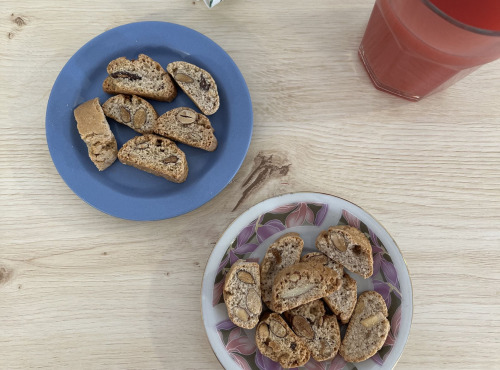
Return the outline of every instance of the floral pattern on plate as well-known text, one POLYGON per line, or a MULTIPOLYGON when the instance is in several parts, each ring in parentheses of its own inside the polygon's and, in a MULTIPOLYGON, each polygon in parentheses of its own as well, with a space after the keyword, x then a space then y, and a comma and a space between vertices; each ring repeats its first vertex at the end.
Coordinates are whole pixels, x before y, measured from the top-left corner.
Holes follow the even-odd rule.
MULTIPOLYGON (((291 203, 279 207, 261 215, 241 230, 237 236, 230 245, 219 264, 213 290, 213 307, 223 302, 222 292, 226 273, 237 260, 242 259, 259 263, 259 258, 252 257, 252 253, 266 240, 276 234, 289 228, 300 226, 313 226, 326 228, 333 225, 322 225, 328 212, 328 205, 316 203, 291 203)), ((368 237, 371 243, 374 260, 374 271, 370 279, 374 290, 381 294, 387 304, 391 329, 384 345, 371 360, 381 366, 391 350, 398 335, 401 318, 401 295, 397 272, 387 251, 377 235, 362 222, 346 210, 342 210, 342 216, 337 225, 348 225, 358 228, 368 237)), ((227 318, 217 324, 216 328, 220 338, 226 349, 234 360, 243 369, 278 370, 282 367, 277 363, 262 355, 255 345, 253 330, 248 330, 237 327, 227 318)), ((337 355, 333 360, 319 362, 312 359, 300 369, 313 370, 342 370, 358 369, 354 364, 345 362, 341 356, 337 355)))

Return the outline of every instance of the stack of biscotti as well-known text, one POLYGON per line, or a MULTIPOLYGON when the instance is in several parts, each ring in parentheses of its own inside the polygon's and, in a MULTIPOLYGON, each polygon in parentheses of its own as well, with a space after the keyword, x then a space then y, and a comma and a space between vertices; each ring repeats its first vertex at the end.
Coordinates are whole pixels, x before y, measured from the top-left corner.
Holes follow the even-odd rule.
POLYGON ((316 247, 321 251, 301 255, 305 244, 298 233, 287 233, 278 238, 268 248, 259 267, 256 263, 236 262, 227 275, 224 290, 224 297, 230 318, 238 327, 253 328, 257 325, 255 337, 257 346, 262 354, 279 363, 284 368, 303 366, 311 357, 318 361, 333 359, 339 353, 348 362, 360 362, 374 355, 383 346, 390 327, 387 317, 387 308, 382 297, 374 291, 365 292, 358 297, 356 281, 344 269, 366 278, 373 274, 373 262, 370 242, 366 236, 357 229, 349 226, 335 226, 321 233, 316 240, 316 247), (253 299, 258 295, 269 309, 259 318, 263 303, 256 304, 253 299), (339 322, 347 325, 346 335, 341 339, 339 322))
MULTIPOLYGON (((388 314, 387 307, 384 300, 380 294, 374 291, 363 292, 358 298, 353 292, 357 283, 348 275, 344 273, 343 284, 344 288, 339 290, 336 294, 323 298, 327 304, 334 313, 338 315, 343 324, 348 324, 347 330, 340 347, 339 353, 347 362, 361 362, 373 356, 384 344, 390 328, 390 324, 387 318, 388 314)), ((365 279, 371 277, 373 273, 373 259, 371 243, 364 233, 354 227, 346 225, 333 226, 319 234, 316 240, 316 248, 328 258, 323 263, 331 268, 337 268, 333 263, 343 266, 347 270, 360 276, 365 279)))
POLYGON ((101 107, 97 98, 80 105, 74 112, 79 132, 88 147, 89 156, 100 171, 110 166, 117 158, 123 163, 175 182, 182 182, 186 180, 188 172, 188 165, 184 153, 176 146, 175 141, 208 151, 214 151, 218 145, 211 122, 205 115, 213 114, 219 109, 220 101, 216 82, 209 72, 193 64, 182 61, 171 62, 167 67, 168 72, 157 62, 145 54, 139 54, 138 59, 132 60, 122 57, 112 60, 107 67, 108 75, 102 85, 104 91, 113 95, 101 107), (168 102, 173 101, 177 95, 178 85, 204 114, 187 107, 174 108, 159 116, 155 109, 146 99, 168 102), (143 135, 135 137, 129 141, 118 151, 116 141, 105 117, 111 118, 143 135))

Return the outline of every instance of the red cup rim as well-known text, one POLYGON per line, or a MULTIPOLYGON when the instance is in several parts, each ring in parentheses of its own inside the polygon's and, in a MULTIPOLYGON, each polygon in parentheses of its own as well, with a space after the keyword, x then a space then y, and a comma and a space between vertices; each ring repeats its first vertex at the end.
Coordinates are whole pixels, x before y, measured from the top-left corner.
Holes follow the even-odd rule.
POLYGON ((500 31, 485 29, 480 28, 469 25, 459 21, 452 17, 447 14, 440 9, 429 0, 422 0, 422 2, 430 8, 434 12, 438 15, 456 26, 469 31, 489 36, 500 36, 500 31))

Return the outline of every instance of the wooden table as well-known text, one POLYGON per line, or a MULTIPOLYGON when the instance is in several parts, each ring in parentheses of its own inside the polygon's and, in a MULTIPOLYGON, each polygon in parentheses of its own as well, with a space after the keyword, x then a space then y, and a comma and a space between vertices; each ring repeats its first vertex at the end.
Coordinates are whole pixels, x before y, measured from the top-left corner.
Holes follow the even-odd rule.
POLYGON ((373 214, 397 240, 409 267, 414 288, 414 317, 409 341, 397 367, 401 369, 492 369, 500 365, 500 63, 487 65, 445 91, 415 104, 375 90, 357 57, 357 49, 374 1, 363 0, 263 1, 226 0, 210 11, 201 1, 171 0, 141 2, 128 0, 96 1, 3 0, 0 6, 0 279, 0 369, 43 368, 217 369, 221 368, 207 341, 200 313, 200 287, 205 264, 218 238, 232 220, 253 205, 269 197, 294 191, 314 191, 334 194, 354 202, 373 214), (168 21, 188 26, 210 37, 230 54, 247 80, 254 107, 254 132, 248 155, 233 182, 207 204, 181 217, 153 222, 136 222, 110 217, 87 205, 66 186, 52 163, 45 137, 45 110, 53 82, 68 59, 88 40, 117 25, 146 20, 168 21), (288 171, 263 171, 263 181, 250 191, 244 182, 262 161, 272 156, 271 165, 288 167, 288 171))

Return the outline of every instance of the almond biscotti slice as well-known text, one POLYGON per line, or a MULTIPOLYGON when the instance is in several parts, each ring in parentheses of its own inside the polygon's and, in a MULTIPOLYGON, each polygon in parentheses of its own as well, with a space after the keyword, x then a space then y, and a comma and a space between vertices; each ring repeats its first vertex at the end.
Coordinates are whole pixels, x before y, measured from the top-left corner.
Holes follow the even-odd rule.
POLYGON ((298 263, 303 249, 304 242, 298 233, 288 233, 283 235, 272 244, 268 248, 264 257, 261 263, 261 288, 262 298, 265 304, 270 308, 273 283, 278 272, 285 267, 298 263))
POLYGON ((209 120, 206 116, 186 107, 180 107, 171 110, 160 116, 157 120, 153 131, 158 134, 187 145, 210 151, 216 150, 217 144, 217 140, 214 134, 214 130, 209 120))
POLYGON ((133 129, 138 132, 143 134, 152 133, 158 115, 152 105, 147 101, 135 95, 130 96, 130 95, 119 94, 108 99, 102 106, 105 115, 110 118, 133 129))
POLYGON ((326 267, 327 267, 335 271, 339 277, 343 276, 343 274, 344 270, 342 265, 336 262, 329 258, 324 254, 320 252, 311 252, 302 256, 300 261, 303 262, 313 261, 314 262, 320 263, 326 267))
POLYGON ((179 86, 205 115, 210 115, 215 113, 218 109, 220 104, 220 100, 216 83, 210 73, 203 69, 193 64, 182 61, 178 61, 168 64, 166 68, 168 73, 172 76, 179 86))
POLYGON ((255 338, 257 346, 261 353, 272 360, 280 363, 283 368, 293 368, 301 366, 307 363, 310 357, 310 352, 304 343, 290 328, 283 318, 279 315, 275 313, 266 313, 259 323, 256 330, 255 338))
POLYGON ((370 277, 373 273, 373 263, 372 248, 369 240, 361 231, 356 228, 349 226, 343 225, 341 226, 332 226, 326 231, 320 233, 316 240, 316 245, 317 249, 327 255, 328 257, 341 264, 350 271, 360 275, 364 278, 370 277))
POLYGON ((255 262, 248 262, 239 260, 232 265, 230 270, 226 275, 223 291, 223 295, 230 320, 239 327, 248 329, 252 329, 258 324, 260 315, 262 311, 262 304, 260 290, 260 282, 259 265, 255 262))
POLYGON ((348 323, 354 309, 356 303, 357 297, 357 284, 355 280, 346 273, 344 271, 342 278, 342 285, 340 289, 333 293, 323 298, 323 299, 327 305, 332 311, 340 320, 344 324, 348 323))
POLYGON ((309 262, 300 262, 290 266, 286 267, 279 271, 274 280, 270 307, 274 312, 281 313, 307 303, 324 297, 339 289, 341 280, 336 272, 316 262, 311 261, 309 262))
POLYGON ((332 310, 335 315, 337 315, 342 323, 346 324, 350 318, 357 300, 357 282, 346 273, 345 273, 342 265, 332 260, 322 253, 318 252, 312 252, 301 257, 301 261, 316 261, 320 262, 325 266, 335 271, 341 277, 341 285, 339 289, 331 294, 323 298, 328 307, 332 310))
POLYGON ((171 78, 161 66, 161 65, 146 55, 140 54, 136 60, 129 60, 124 57, 117 58, 109 63, 107 67, 108 76, 103 83, 103 90, 108 93, 115 94, 124 93, 122 94, 136 95, 154 100, 171 102, 177 96, 177 89, 171 78))
POLYGON ((152 134, 141 135, 133 138, 124 144, 118 153, 118 159, 123 163, 164 178, 172 182, 181 183, 186 180, 188 173, 188 164, 184 153, 177 147, 175 143, 166 138, 152 134))
POLYGON ((318 361, 324 361, 334 358, 339 349, 341 341, 339 325, 335 316, 326 314, 325 308, 322 300, 315 300, 284 313, 285 318, 291 325, 292 330, 302 339, 310 351, 313 358, 318 361))
POLYGON ((387 307, 384 300, 380 294, 374 291, 368 291, 361 294, 358 299, 355 309, 350 321, 339 351, 340 355, 348 362, 361 362, 373 356, 384 344, 390 329, 390 324, 387 318, 388 314, 387 307))
POLYGON ((103 171, 116 161, 118 151, 116 140, 110 128, 102 109, 98 98, 96 98, 80 104, 74 111, 74 115, 77 122, 77 126, 80 136, 87 146, 88 150, 88 155, 99 171, 103 171))

